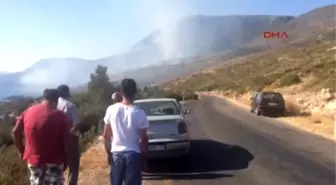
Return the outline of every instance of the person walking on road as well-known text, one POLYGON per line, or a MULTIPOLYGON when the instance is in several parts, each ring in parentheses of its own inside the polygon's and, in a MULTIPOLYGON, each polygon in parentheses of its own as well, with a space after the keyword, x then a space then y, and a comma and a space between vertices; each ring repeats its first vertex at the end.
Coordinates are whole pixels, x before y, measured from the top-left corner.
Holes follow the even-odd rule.
POLYGON ((69 121, 64 113, 56 109, 58 98, 58 93, 56 89, 46 89, 43 93, 43 99, 41 103, 33 105, 25 110, 17 120, 16 124, 13 129, 13 134, 14 142, 21 156, 21 158, 27 162, 30 173, 30 185, 64 185, 64 171, 66 168, 68 161, 67 161, 70 151, 69 141, 70 133, 69 121), (25 140, 25 145, 22 139, 23 137, 25 140))
MULTIPOLYGON (((111 140, 104 140, 105 142, 104 141, 105 148, 107 155, 107 161, 110 166, 111 164, 112 157, 111 148, 111 140)), ((111 97, 114 104, 115 103, 120 103, 122 100, 122 95, 118 92, 114 92, 116 93, 113 93, 111 97)))
POLYGON ((70 92, 70 88, 66 85, 61 85, 57 88, 60 98, 59 96, 57 108, 58 109, 62 111, 67 115, 71 122, 70 124, 71 126, 71 136, 70 141, 72 150, 69 161, 69 174, 68 172, 69 185, 77 185, 78 181, 79 170, 80 160, 80 152, 79 139, 76 133, 78 130, 80 125, 80 121, 78 115, 78 111, 76 107, 70 100, 71 96, 70 92))
POLYGON ((147 129, 149 126, 145 112, 141 109, 133 105, 134 98, 137 92, 137 87, 136 82, 132 79, 123 79, 121 83, 121 87, 122 101, 109 106, 106 111, 104 119, 105 124, 103 136, 105 140, 111 140, 111 147, 112 157, 110 175, 110 181, 111 185, 134 185, 141 185, 142 181, 142 170, 147 171, 147 165, 148 143, 147 129))

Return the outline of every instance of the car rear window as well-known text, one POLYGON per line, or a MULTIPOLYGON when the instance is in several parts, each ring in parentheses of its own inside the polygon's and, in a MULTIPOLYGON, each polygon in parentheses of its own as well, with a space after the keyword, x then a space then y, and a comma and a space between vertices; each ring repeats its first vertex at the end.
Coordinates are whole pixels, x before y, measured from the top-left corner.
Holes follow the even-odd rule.
POLYGON ((283 100, 283 98, 281 94, 279 93, 263 93, 263 94, 262 98, 268 100, 283 100))
POLYGON ((180 114, 180 110, 179 109, 174 101, 150 101, 146 102, 139 102, 133 103, 137 106, 142 109, 143 109, 147 116, 152 116, 171 115, 178 115, 180 114))

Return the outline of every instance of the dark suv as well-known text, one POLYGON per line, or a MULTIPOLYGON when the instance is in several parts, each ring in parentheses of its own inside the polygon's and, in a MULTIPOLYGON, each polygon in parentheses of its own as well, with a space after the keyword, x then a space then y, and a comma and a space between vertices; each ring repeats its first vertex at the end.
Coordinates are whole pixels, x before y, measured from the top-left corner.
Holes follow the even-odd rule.
POLYGON ((250 106, 251 108, 251 112, 256 114, 259 115, 265 115, 284 116, 285 114, 285 101, 283 97, 280 93, 276 92, 257 92, 251 99, 252 101, 250 106))

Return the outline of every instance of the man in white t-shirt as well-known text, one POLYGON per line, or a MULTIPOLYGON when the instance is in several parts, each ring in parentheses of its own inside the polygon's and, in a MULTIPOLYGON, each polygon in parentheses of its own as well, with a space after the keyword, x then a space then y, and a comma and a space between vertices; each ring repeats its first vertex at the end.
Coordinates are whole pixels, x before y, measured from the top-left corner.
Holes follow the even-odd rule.
POLYGON ((120 103, 116 103, 108 107, 104 118, 105 126, 103 135, 105 140, 111 140, 111 146, 112 158, 110 175, 111 177, 110 183, 114 185, 137 185, 141 185, 142 181, 142 177, 141 170, 147 170, 148 139, 147 133, 147 129, 149 126, 145 112, 141 109, 133 105, 134 98, 137 92, 137 87, 136 82, 132 79, 123 79, 121 83, 121 88, 122 100, 120 103))

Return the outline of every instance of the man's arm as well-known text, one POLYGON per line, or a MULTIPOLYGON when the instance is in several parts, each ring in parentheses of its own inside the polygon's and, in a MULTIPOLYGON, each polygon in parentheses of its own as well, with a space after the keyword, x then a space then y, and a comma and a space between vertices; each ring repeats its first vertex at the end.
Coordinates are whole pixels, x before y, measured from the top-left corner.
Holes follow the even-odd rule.
POLYGON ((149 124, 146 116, 144 112, 142 114, 142 122, 140 124, 140 144, 141 150, 143 161, 143 170, 147 170, 148 151, 148 140, 147 129, 149 126, 149 124))
POLYGON ((69 157, 71 153, 70 136, 71 138, 70 132, 71 134, 71 124, 69 120, 63 112, 61 112, 61 123, 60 123, 62 126, 62 138, 63 144, 65 155, 65 159, 64 163, 65 167, 66 168, 69 163, 69 157))
POLYGON ((144 128, 140 130, 141 146, 141 151, 143 155, 145 158, 146 159, 147 159, 148 151, 148 141, 147 128, 144 128))
POLYGON ((23 112, 19 118, 17 120, 12 132, 12 134, 15 146, 16 146, 20 153, 21 157, 23 157, 24 149, 23 139, 24 125, 24 116, 25 112, 23 112))
POLYGON ((104 128, 103 136, 104 138, 104 144, 106 152, 109 153, 111 150, 111 146, 112 134, 112 130, 110 125, 105 125, 104 128))
POLYGON ((111 109, 107 108, 104 118, 104 122, 105 124, 103 134, 105 149, 108 155, 111 150, 111 141, 113 136, 112 131, 112 129, 110 121, 110 110, 111 109))
POLYGON ((71 131, 74 132, 78 131, 80 126, 80 121, 77 108, 76 107, 74 104, 70 104, 72 105, 67 106, 65 110, 64 111, 66 115, 70 118, 71 122, 70 125, 71 123, 71 131))

